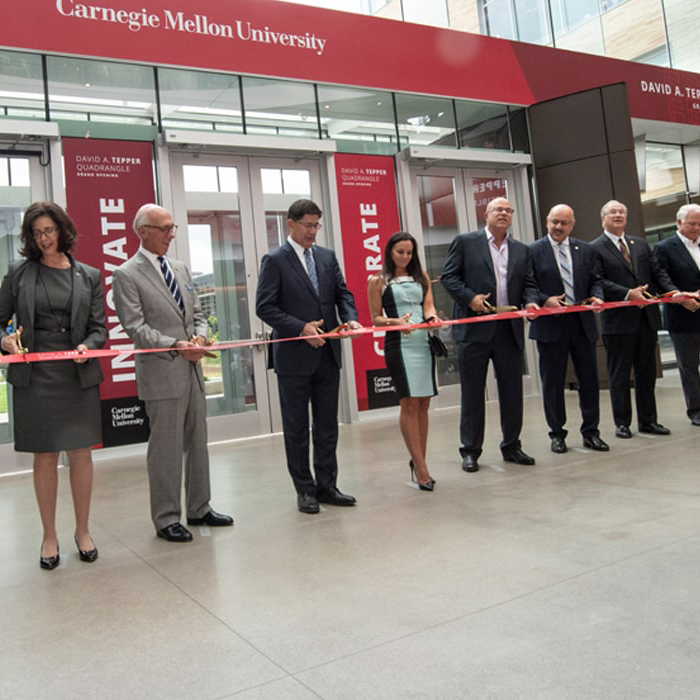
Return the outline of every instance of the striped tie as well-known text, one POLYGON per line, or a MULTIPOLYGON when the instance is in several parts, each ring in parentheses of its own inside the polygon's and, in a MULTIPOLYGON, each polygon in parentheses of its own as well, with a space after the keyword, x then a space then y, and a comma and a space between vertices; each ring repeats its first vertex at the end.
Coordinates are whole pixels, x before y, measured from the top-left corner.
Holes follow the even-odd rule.
POLYGON ((304 248, 304 255, 308 274, 313 287, 317 294, 319 293, 319 286, 317 272, 314 258, 309 248, 304 248))
POLYGON ((630 253, 628 248, 623 238, 620 236, 619 242, 619 246, 620 250, 628 265, 632 266, 632 261, 630 253))
POLYGON ((183 313, 184 313, 184 306, 181 294, 177 282, 166 261, 164 256, 159 256, 158 258, 163 276, 167 286, 174 299, 183 313))
POLYGON ((559 243, 558 247, 559 263, 561 276, 565 292, 565 298, 568 303, 573 304, 575 303, 575 298, 573 284, 573 279, 565 247, 563 243, 559 243))

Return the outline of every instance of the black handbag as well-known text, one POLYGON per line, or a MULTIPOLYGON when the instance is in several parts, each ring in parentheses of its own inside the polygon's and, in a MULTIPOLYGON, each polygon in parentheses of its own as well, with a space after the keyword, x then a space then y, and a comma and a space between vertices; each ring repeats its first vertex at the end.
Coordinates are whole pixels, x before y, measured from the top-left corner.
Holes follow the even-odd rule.
POLYGON ((448 349, 446 345, 440 337, 429 331, 428 332, 428 341, 431 352, 435 357, 448 357, 448 349))

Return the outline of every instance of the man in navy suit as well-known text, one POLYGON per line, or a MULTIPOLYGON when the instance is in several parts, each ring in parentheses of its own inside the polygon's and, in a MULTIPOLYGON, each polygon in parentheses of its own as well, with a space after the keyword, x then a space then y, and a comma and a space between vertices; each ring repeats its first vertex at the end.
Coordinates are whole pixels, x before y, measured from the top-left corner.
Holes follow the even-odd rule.
MULTIPOLYGON (((634 367, 636 409, 639 432, 657 435, 670 435, 669 429, 658 423, 655 395, 657 332, 661 324, 658 304, 606 310, 601 315, 602 336, 606 348, 611 402, 617 437, 625 439, 631 438, 632 407, 630 393, 630 374, 634 367)), ((665 272, 659 268, 645 239, 628 235, 625 231, 627 220, 627 207, 619 201, 611 200, 602 207, 601 214, 603 233, 591 243, 598 254, 605 301, 642 300, 646 292, 655 293, 677 290, 665 272)))
MULTIPOLYGON (((700 314, 694 314, 700 307, 700 302, 696 299, 689 299, 679 304, 670 304, 666 306, 666 315, 667 325, 676 356, 689 419, 693 425, 700 426, 700 379, 699 368, 700 346, 700 314)), ((655 246, 653 253, 659 266, 679 289, 694 290, 690 293, 700 294, 700 206, 695 204, 681 206, 676 215, 678 229, 676 235, 662 241, 655 246)))
POLYGON ((336 448, 338 436, 337 415, 341 350, 339 339, 327 341, 317 336, 338 326, 338 317, 352 329, 360 328, 353 295, 347 287, 333 250, 314 245, 322 212, 314 202, 302 199, 292 203, 288 212, 289 236, 286 243, 262 258, 256 297, 256 314, 273 329, 272 339, 303 338, 271 345, 271 364, 277 375, 288 469, 296 489, 298 509, 304 513, 319 513, 319 502, 341 506, 353 506, 356 502, 354 497, 344 494, 337 489, 337 467, 336 448), (309 465, 309 403, 312 411, 314 478, 309 465))
MULTIPOLYGON (((566 439, 565 381, 568 358, 571 357, 578 382, 579 402, 582 418, 581 430, 584 447, 599 451, 606 451, 610 448, 599 436, 599 394, 596 355, 597 328, 592 312, 581 312, 539 317, 532 322, 529 337, 537 341, 545 417, 550 428, 551 448, 554 453, 567 452, 566 439)), ((546 307, 555 307, 587 300, 594 307, 602 303, 603 292, 599 274, 596 254, 589 244, 570 237, 575 221, 573 209, 563 203, 551 208, 546 220, 548 235, 530 245, 533 259, 533 268, 540 294, 539 305, 546 307)))
MULTIPOLYGON (((522 318, 518 319, 459 324, 453 326, 453 336, 457 344, 461 386, 460 452, 463 470, 470 472, 479 470, 478 459, 482 451, 485 421, 485 386, 489 359, 493 362, 498 389, 503 439, 500 446, 504 461, 533 465, 536 461, 522 450, 520 440, 523 409, 523 391, 522 382, 524 339, 522 318)), ((533 274, 531 253, 526 245, 511 238, 508 234, 514 211, 509 200, 497 197, 487 204, 485 229, 456 236, 449 249, 441 278, 441 282, 454 301, 454 318, 467 318, 488 312, 490 306, 516 306, 537 309, 538 292, 533 274)))

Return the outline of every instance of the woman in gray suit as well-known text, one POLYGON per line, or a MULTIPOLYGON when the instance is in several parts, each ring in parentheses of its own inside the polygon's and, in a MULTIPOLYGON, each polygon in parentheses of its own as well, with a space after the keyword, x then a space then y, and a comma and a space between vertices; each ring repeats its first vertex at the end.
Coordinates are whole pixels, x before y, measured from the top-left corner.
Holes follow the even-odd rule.
MULTIPOLYGON (((34 453, 33 469, 35 491, 43 527, 40 567, 50 570, 58 566, 60 558, 55 519, 58 480, 57 465, 60 451, 67 451, 70 465, 70 479, 76 521, 75 540, 81 561, 94 562, 98 555, 88 526, 93 472, 91 447, 101 442, 101 419, 99 389, 102 373, 97 360, 77 357, 72 360, 10 364, 7 374, 8 382, 13 385, 15 451, 34 453)), ((76 228, 63 209, 52 202, 35 202, 26 210, 20 233, 22 259, 11 264, 0 288, 0 347, 4 353, 74 350, 81 352, 102 347, 106 339, 102 285, 99 271, 75 260, 70 254, 76 240, 76 228), (16 330, 5 329, 14 316, 16 330)))

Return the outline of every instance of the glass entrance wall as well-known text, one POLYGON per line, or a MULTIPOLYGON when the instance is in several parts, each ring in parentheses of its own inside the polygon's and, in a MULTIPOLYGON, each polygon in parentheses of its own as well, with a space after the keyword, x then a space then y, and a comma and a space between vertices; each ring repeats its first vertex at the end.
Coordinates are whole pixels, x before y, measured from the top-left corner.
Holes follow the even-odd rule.
POLYGON ((456 148, 489 148, 513 152, 528 149, 516 132, 522 129, 516 117, 519 109, 510 110, 506 104, 487 104, 475 101, 257 77, 49 55, 43 67, 41 54, 0 50, 0 118, 53 120, 59 123, 62 135, 153 141, 164 129, 190 129, 246 134, 334 140, 340 152, 394 154, 409 145, 441 145, 456 148))

